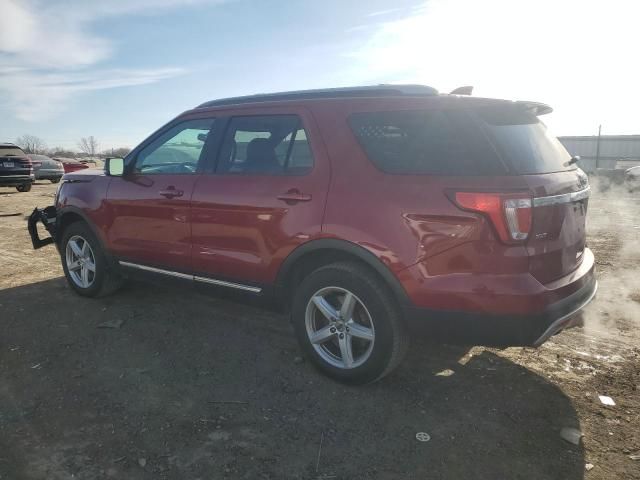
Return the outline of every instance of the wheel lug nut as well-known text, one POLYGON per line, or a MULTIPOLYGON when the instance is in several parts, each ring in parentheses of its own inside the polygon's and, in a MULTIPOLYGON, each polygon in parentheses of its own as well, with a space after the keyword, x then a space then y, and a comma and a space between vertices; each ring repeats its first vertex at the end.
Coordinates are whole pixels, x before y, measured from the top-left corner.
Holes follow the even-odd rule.
POLYGON ((340 333, 339 338, 342 339, 344 338, 344 334, 342 333, 340 333))
POLYGON ((331 333, 335 333, 336 332, 336 328, 335 327, 331 327, 330 330, 331 333))

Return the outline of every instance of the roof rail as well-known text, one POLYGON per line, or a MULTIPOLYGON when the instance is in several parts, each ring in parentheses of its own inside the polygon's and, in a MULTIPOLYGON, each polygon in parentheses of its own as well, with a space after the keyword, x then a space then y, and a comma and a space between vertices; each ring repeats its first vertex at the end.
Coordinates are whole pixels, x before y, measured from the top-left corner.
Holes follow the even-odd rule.
POLYGON ((218 106, 265 102, 274 101, 331 98, 376 97, 374 96, 429 96, 438 95, 438 91, 435 88, 423 85, 373 85, 371 86, 363 86, 306 90, 292 91, 252 95, 219 99, 206 102, 199 105, 195 108, 202 108, 218 106))

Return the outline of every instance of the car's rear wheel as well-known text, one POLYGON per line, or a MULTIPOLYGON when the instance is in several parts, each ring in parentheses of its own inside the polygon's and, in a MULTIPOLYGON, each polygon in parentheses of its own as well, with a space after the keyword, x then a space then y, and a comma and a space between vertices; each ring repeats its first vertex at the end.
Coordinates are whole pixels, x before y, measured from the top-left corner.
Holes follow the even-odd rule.
POLYGON ((57 178, 52 178, 50 179, 51 183, 55 184, 60 182, 61 178, 62 177, 55 177, 57 178))
POLYGON ((28 184, 26 184, 18 185, 16 188, 18 192, 28 192, 31 190, 32 186, 30 183, 28 184))
POLYGON ((407 330, 395 300, 388 288, 372 271, 356 263, 340 262, 321 267, 306 277, 296 291, 292 311, 292 321, 299 342, 304 352, 322 372, 339 381, 354 384, 362 384, 376 381, 392 371, 402 360, 408 345, 407 330))
POLYGON ((90 297, 102 296, 114 292, 121 284, 120 275, 110 266, 98 240, 89 227, 84 222, 74 222, 63 231, 60 251, 64 273, 68 283, 78 294, 90 297))

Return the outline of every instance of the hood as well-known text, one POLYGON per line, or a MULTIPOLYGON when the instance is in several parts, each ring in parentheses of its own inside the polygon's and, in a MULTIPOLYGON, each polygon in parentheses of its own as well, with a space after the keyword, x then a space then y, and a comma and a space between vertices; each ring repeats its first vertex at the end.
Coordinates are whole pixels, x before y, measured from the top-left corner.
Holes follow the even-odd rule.
POLYGON ((62 178, 63 181, 80 182, 88 182, 92 181, 96 177, 104 176, 104 170, 99 168, 89 168, 85 169, 79 170, 65 174, 62 178))

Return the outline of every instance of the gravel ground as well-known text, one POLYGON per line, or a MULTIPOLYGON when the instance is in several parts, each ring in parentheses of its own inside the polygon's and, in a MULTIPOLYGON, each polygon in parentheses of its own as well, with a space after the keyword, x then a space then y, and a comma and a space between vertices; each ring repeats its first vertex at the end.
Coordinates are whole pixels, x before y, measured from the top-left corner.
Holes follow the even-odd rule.
POLYGON ((416 338, 405 361, 395 373, 375 385, 348 388, 323 377, 302 359, 285 317, 190 290, 133 283, 111 297, 94 300, 75 296, 66 285, 54 247, 32 251, 24 217, 35 207, 51 204, 56 186, 40 182, 27 194, 0 187, 0 239, 3 247, 0 274, 0 479, 266 479, 396 479, 400 478, 547 479, 640 479, 640 420, 640 356, 638 326, 640 322, 640 196, 621 191, 596 189, 589 212, 589 243, 597 256, 601 289, 588 311, 586 327, 561 333, 537 350, 515 348, 503 350, 438 346, 416 338), (561 428, 577 428, 585 435, 577 446, 560 437, 561 428), (603 406, 598 395, 612 396, 616 406, 603 406), (422 443, 416 439, 417 432, 428 432, 431 440, 422 443))

